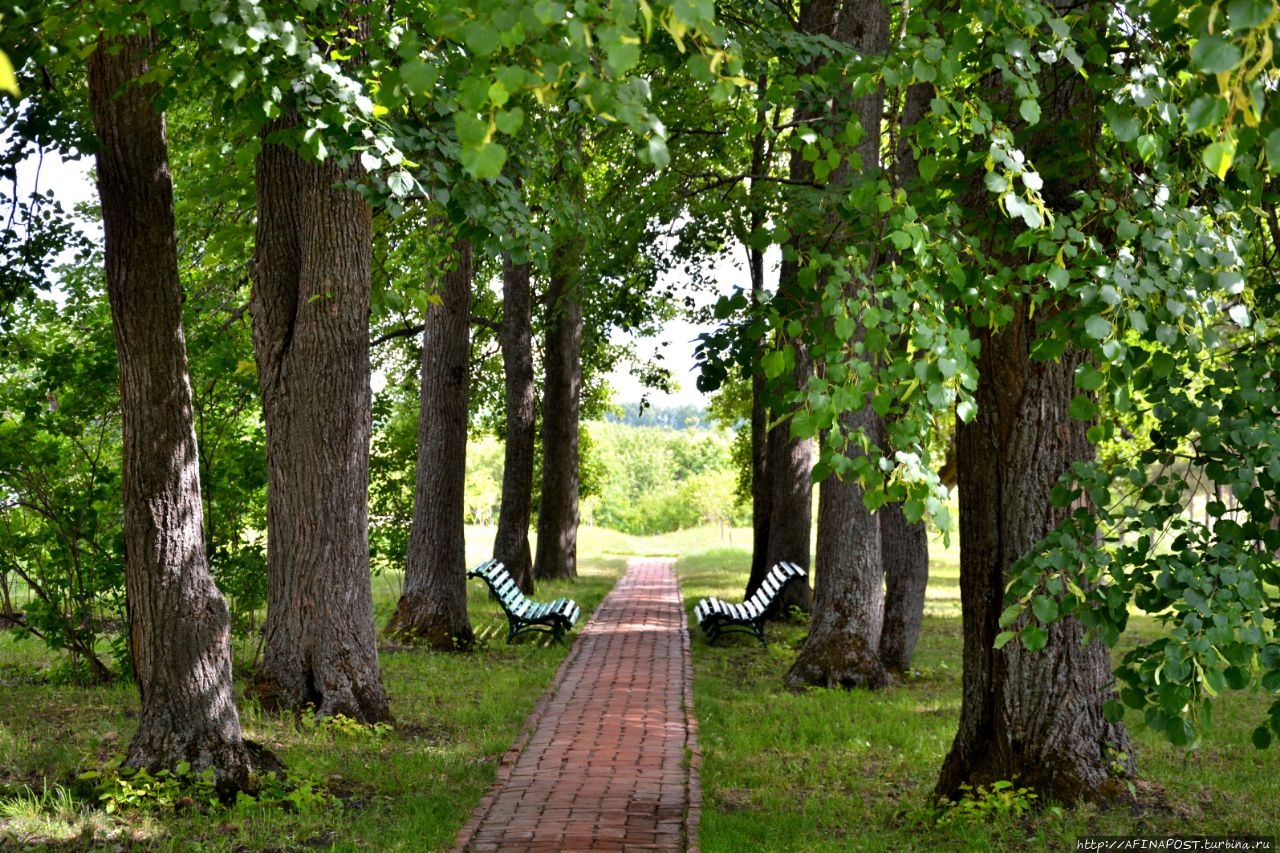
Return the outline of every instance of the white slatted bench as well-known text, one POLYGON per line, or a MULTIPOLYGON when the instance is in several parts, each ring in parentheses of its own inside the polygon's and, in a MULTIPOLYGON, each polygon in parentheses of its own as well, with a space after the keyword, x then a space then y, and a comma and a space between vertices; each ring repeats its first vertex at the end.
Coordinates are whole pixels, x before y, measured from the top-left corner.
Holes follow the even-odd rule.
POLYGON ((537 630, 551 633, 557 642, 561 641, 565 633, 571 629, 580 615, 580 608, 571 598, 560 598, 550 602, 536 602, 525 596, 502 563, 496 560, 489 560, 468 572, 466 577, 483 579, 501 606, 508 620, 509 628, 507 639, 508 644, 520 633, 537 630))
POLYGON ((765 613, 784 586, 793 580, 807 576, 806 570, 796 564, 784 561, 774 565, 754 594, 741 604, 732 604, 717 598, 704 598, 695 606, 694 613, 700 627, 710 643, 714 643, 723 631, 733 629, 750 631, 765 645, 764 629, 765 613))

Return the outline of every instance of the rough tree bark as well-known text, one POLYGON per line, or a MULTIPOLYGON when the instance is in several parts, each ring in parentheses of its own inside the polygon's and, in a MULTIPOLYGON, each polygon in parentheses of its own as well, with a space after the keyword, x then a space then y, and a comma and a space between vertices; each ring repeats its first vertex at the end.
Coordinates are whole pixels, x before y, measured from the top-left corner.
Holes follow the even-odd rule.
POLYGON ((501 507, 494 546, 494 558, 502 561, 525 595, 534 593, 533 563, 529 541, 536 435, 536 401, 532 339, 530 268, 528 264, 514 264, 509 256, 504 258, 503 285, 503 315, 500 337, 505 377, 505 403, 506 423, 501 507))
MULTIPOLYGON (((814 444, 811 438, 792 438, 789 419, 767 430, 764 442, 768 514, 767 549, 762 564, 753 557, 753 567, 761 564, 764 568, 760 575, 753 574, 749 579, 745 595, 750 598, 763 581, 768 569, 780 561, 792 562, 808 570, 811 560, 814 444)), ((812 590, 807 579, 790 582, 771 604, 769 616, 776 617, 796 608, 805 612, 810 611, 812 590)), ((803 342, 795 341, 796 365, 790 380, 792 388, 800 388, 807 384, 812 368, 803 342)), ((793 262, 783 261, 779 284, 780 293, 794 278, 796 270, 793 262)))
POLYGON ((465 547, 465 467, 467 436, 470 359, 469 329, 472 285, 472 247, 462 238, 455 243, 456 265, 444 275, 442 301, 428 309, 422 353, 420 411, 414 517, 408 544, 404 590, 386 632, 420 640, 433 649, 446 651, 471 649, 475 640, 467 611, 465 547))
MULTIPOLYGON (((804 685, 879 688, 890 683, 879 654, 884 612, 883 573, 879 521, 865 506, 863 488, 858 482, 829 475, 820 485, 814 603, 809 634, 783 682, 793 689, 804 685)), ((815 0, 801 9, 800 27, 805 33, 829 35, 863 55, 883 54, 889 47, 889 14, 883 0, 815 0)), ((878 89, 856 100, 847 93, 837 93, 825 112, 836 133, 855 116, 863 129, 880 129, 883 110, 883 91, 878 89)), ((884 438, 880 420, 869 403, 860 410, 840 414, 839 425, 846 433, 863 432, 883 448, 884 438)), ((868 131, 856 149, 864 171, 873 173, 879 170, 880 133, 868 131)), ((848 232, 839 213, 830 209, 823 215, 823 237, 832 237, 838 246, 858 238, 848 232)), ((854 178, 847 150, 841 165, 829 177, 828 191, 837 193, 854 178)), ((861 283, 856 276, 845 286, 845 298, 856 300, 861 283)), ((819 282, 826 280, 826 271, 820 271, 819 282)), ((877 247, 868 247, 868 254, 874 255, 877 247)))
POLYGON ((148 73, 153 39, 146 34, 101 41, 88 59, 90 104, 100 147, 96 157, 105 242, 107 288, 120 367, 123 432, 123 491, 129 642, 141 703, 138 729, 129 746, 124 765, 154 772, 187 761, 196 769, 214 768, 217 788, 224 798, 250 786, 255 763, 243 739, 233 695, 229 610, 210 574, 204 547, 198 460, 182 316, 173 202, 164 117, 156 108, 157 87, 137 82, 148 73))
MULTIPOLYGON (((957 469, 960 494, 961 592, 964 645, 963 691, 960 726, 936 787, 937 795, 956 798, 963 782, 973 786, 1014 779, 1057 801, 1105 803, 1127 795, 1121 778, 1134 769, 1126 729, 1106 721, 1101 708, 1112 693, 1109 651, 1097 641, 1085 642, 1083 627, 1072 617, 1052 625, 1046 647, 1030 653, 1017 641, 993 648, 1011 567, 1064 519, 1072 508, 1054 508, 1050 489, 1073 462, 1093 456, 1086 424, 1069 417, 1074 372, 1083 358, 1071 349, 1056 361, 1033 361, 1029 353, 1039 331, 1027 297, 1021 298, 1012 321, 994 333, 987 327, 972 330, 981 347, 976 417, 956 430, 957 469)), ((1098 133, 1097 114, 1077 73, 1063 61, 1042 71, 1042 121, 1032 128, 1019 127, 1019 142, 1045 177, 1044 197, 1053 204, 1097 179, 1087 156, 1098 133)), ((1055 0, 1063 15, 1106 15, 1103 4, 1055 0)), ((981 210, 984 202, 993 223, 1004 221, 986 194, 975 188, 971 207, 981 210)), ((1036 306, 1036 319, 1053 316, 1053 304, 1036 306)), ((992 240, 1008 240, 998 227, 992 240)))
POLYGON ((343 170, 332 160, 311 163, 272 135, 298 125, 298 115, 289 113, 264 128, 256 175, 258 212, 251 306, 258 377, 263 399, 268 475, 268 611, 263 662, 249 689, 270 709, 315 709, 319 715, 343 715, 367 723, 391 720, 389 703, 380 678, 368 557, 367 496, 371 406, 368 318, 372 248, 371 211, 359 194, 339 184, 358 175, 358 166, 343 170))
POLYGON ((543 403, 541 496, 538 519, 534 577, 540 579, 576 578, 576 542, 579 518, 579 485, 578 432, 580 411, 583 317, 580 299, 580 264, 585 240, 579 235, 560 236, 555 242, 550 260, 545 353, 545 377, 543 403))
POLYGON ((1084 628, 1072 617, 1052 625, 1047 646, 1040 652, 1028 652, 1018 641, 994 649, 1010 567, 1069 514, 1070 508, 1056 509, 1050 499, 1051 489, 1068 466, 1093 454, 1084 423, 1072 419, 1067 412, 1074 393, 1073 374, 1081 359, 1070 354, 1052 362, 1033 362, 1028 354, 1037 329, 1025 303, 1012 323, 994 334, 983 333, 976 417, 957 430, 961 553, 960 579, 964 637, 963 696, 959 729, 935 790, 939 796, 957 797, 962 783, 975 786, 1013 779, 1063 803, 1112 801, 1126 790, 1116 772, 1132 768, 1126 729, 1103 719, 1102 704, 1110 695, 1111 672, 1109 651, 1100 642, 1083 642, 1084 628))
POLYGON ((929 568, 927 527, 923 521, 908 523, 900 504, 886 504, 878 510, 880 550, 885 582, 884 615, 880 638, 879 651, 882 664, 890 673, 904 673, 910 670, 922 622, 929 568))

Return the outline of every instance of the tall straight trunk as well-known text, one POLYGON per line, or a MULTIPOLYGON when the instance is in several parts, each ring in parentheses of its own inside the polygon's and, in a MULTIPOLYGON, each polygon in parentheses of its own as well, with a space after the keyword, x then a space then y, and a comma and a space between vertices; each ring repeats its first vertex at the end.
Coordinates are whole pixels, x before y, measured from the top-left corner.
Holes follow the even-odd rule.
MULTIPOLYGON (((879 688, 889 683, 878 653, 884 612, 883 574, 878 520, 866 507, 862 485, 831 474, 821 482, 815 573, 815 592, 810 631, 783 683, 795 689, 804 685, 879 688)), ((801 8, 800 26, 809 35, 830 35, 862 55, 880 55, 888 50, 889 16, 883 0, 815 0, 801 8)), ((856 100, 849 92, 836 91, 826 111, 814 110, 815 104, 802 104, 803 114, 822 112, 831 123, 833 134, 855 117, 866 132, 856 150, 865 173, 872 178, 879 170, 880 127, 883 110, 883 90, 879 88, 856 100)), ((861 431, 883 447, 882 423, 868 402, 861 410, 841 413, 838 426, 847 433, 861 431)), ((859 235, 850 234, 839 213, 826 204, 826 211, 820 220, 821 231, 809 237, 811 242, 828 241, 838 246, 849 246, 859 235)), ((830 174, 825 192, 839 198, 857 177, 848 159, 855 152, 844 150, 841 165, 830 174)), ((855 275, 845 286, 845 299, 856 300, 864 281, 855 275)), ((821 269, 818 276, 818 295, 823 292, 830 270, 821 269)), ((865 255, 874 257, 879 247, 864 246, 865 255)), ((870 260, 868 276, 874 273, 874 261, 870 260)))
MULTIPOLYGON (((770 534, 772 485, 768 465, 768 409, 765 377, 756 371, 752 376, 750 425, 751 431, 751 483, 753 539, 751 567, 748 582, 748 597, 760 586, 772 566, 767 561, 770 534)), ((762 176, 768 166, 769 148, 766 124, 768 117, 766 104, 761 100, 756 113, 757 132, 753 140, 751 172, 753 176, 762 176)), ((748 254, 751 286, 751 305, 756 310, 765 294, 765 252, 753 245, 748 254)), ((751 187, 749 233, 753 234, 765 225, 768 213, 764 202, 757 197, 758 180, 753 177, 751 187)), ((757 81, 758 91, 767 91, 768 77, 762 73, 757 81)))
MULTIPOLYGON (((862 488, 854 481, 844 481, 831 474, 820 487, 814 598, 809 633, 783 683, 791 689, 809 686, 876 689, 887 685, 890 681, 880 660, 879 649, 884 608, 884 592, 881 574, 881 547, 878 521, 865 505, 862 488)), ((845 430, 861 429, 877 439, 877 419, 870 407, 840 416, 845 430)))
POLYGON ((359 194, 340 185, 359 176, 358 167, 342 169, 332 160, 313 163, 271 137, 298 124, 292 112, 264 128, 256 175, 258 212, 252 301, 253 337, 266 426, 268 557, 268 610, 263 661, 250 689, 269 709, 314 709, 320 715, 343 715, 367 723, 392 719, 378 664, 367 541, 367 495, 371 409, 368 318, 372 248, 372 212, 359 194))
POLYGON ((465 548, 465 479, 470 361, 469 327, 473 271, 471 244, 461 238, 455 243, 456 265, 444 275, 442 302, 432 305, 427 314, 422 352, 420 410, 414 516, 408 544, 404 589, 386 632, 418 639, 435 650, 467 650, 475 644, 467 610, 465 548))
MULTIPOLYGON (((791 562, 808 570, 811 560, 814 445, 813 439, 792 437, 789 420, 774 426, 766 432, 764 466, 767 471, 769 521, 764 571, 781 561, 791 562)), ((788 584, 774 600, 770 608, 770 615, 776 617, 796 608, 807 613, 810 609, 812 591, 807 579, 803 582, 797 580, 788 584)), ((804 388, 813 369, 804 345, 795 341, 796 367, 789 379, 788 389, 804 388)), ((793 262, 783 261, 779 284, 780 292, 794 283, 796 270, 793 262)), ((764 574, 749 578, 745 596, 752 596, 764 579, 764 574)))
POLYGON ((129 643, 142 706, 137 729, 128 749, 124 765, 154 772, 187 761, 196 769, 214 768, 218 791, 225 797, 250 786, 253 762, 242 736, 233 694, 229 610, 210 573, 204 547, 198 457, 183 326, 172 192, 164 118, 155 105, 157 87, 138 83, 148 72, 153 40, 149 34, 100 41, 88 60, 90 104, 100 146, 96 159, 104 231, 107 286, 119 361, 123 440, 123 492, 129 643))
MULTIPOLYGON (((880 642, 881 663, 891 672, 904 673, 910 669, 922 622, 929 568, 928 535, 925 521, 908 522, 899 503, 884 505, 878 513, 885 592, 884 618, 880 642)), ((899 122, 895 161, 897 186, 905 186, 919 177, 918 163, 906 139, 904 131, 923 119, 934 93, 930 84, 918 83, 909 87, 899 122)))
POLYGON ((542 441, 543 448, 541 490, 534 574, 536 579, 576 578, 576 543, 579 518, 579 483, 578 434, 580 411, 583 317, 580 299, 580 264, 585 242, 581 236, 558 237, 552 250, 547 306, 542 441))
POLYGON ((504 259, 503 282, 503 315, 500 337, 505 377, 505 404, 506 422, 501 506, 494 547, 494 558, 502 561, 525 595, 534 593, 533 563, 529 541, 529 533, 532 511, 532 493, 536 439, 536 401, 532 338, 532 296, 529 264, 514 264, 508 255, 504 259))
POLYGON ((912 523, 907 521, 901 505, 895 503, 882 506, 878 512, 881 561, 885 582, 884 615, 879 647, 881 662, 892 673, 903 673, 910 670, 922 623, 929 569, 927 529, 923 521, 912 523))
POLYGON ((961 596, 963 619, 963 695, 959 728, 935 789, 938 796, 958 797, 962 783, 976 787, 1011 778, 1063 803, 1112 801, 1125 791, 1115 768, 1132 767, 1127 734, 1123 726, 1106 722, 1101 707, 1111 695, 1110 655, 1098 641, 1084 642, 1084 629, 1074 617, 1054 623, 1045 649, 1032 653, 1016 641, 994 649, 1010 568, 1073 510, 1054 506, 1049 492, 1071 464, 1092 456, 1085 425, 1067 413, 1074 394, 1073 374, 1082 359, 1071 352, 1056 362, 1032 361, 1029 351, 1037 329, 1024 302, 1013 322, 995 333, 974 329, 982 343, 976 417, 957 429, 957 448, 960 492, 961 596))

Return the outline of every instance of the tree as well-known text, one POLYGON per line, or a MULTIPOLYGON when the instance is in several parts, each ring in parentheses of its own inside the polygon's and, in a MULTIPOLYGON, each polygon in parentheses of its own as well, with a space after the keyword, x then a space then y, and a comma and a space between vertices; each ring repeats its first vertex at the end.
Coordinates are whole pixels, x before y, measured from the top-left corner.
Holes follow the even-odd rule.
POLYGON ((367 495, 370 428, 369 313, 372 231, 370 206, 343 182, 360 177, 359 167, 307 160, 283 140, 299 125, 297 113, 288 113, 264 127, 257 165, 258 210, 253 293, 254 346, 267 433, 268 505, 268 613, 263 661, 251 690, 268 708, 311 709, 322 715, 343 715, 367 723, 389 720, 392 714, 380 678, 369 573, 367 495))
MULTIPOLYGON (((816 582, 810 633, 783 682, 794 688, 804 685, 881 687, 889 683, 879 653, 884 611, 882 554, 879 522, 864 499, 862 483, 852 474, 868 455, 853 445, 833 461, 834 472, 821 482, 817 539, 816 582)), ((878 87, 860 98, 837 88, 827 113, 832 132, 855 138, 844 125, 855 125, 862 130, 860 143, 851 153, 836 140, 831 147, 841 162, 826 176, 834 194, 847 191, 850 182, 878 179, 881 146, 879 137, 883 108, 883 89, 878 87), (851 156, 861 165, 861 175, 855 175, 851 156)), ((803 6, 800 20, 802 29, 810 34, 827 33, 860 55, 883 55, 889 48, 889 13, 882 0, 859 2, 828 2, 803 6)), ((808 235, 809 264, 820 265, 821 241, 845 242, 853 238, 839 215, 829 210, 821 218, 822 228, 808 235)), ((838 414, 843 429, 865 435, 878 444, 882 442, 879 418, 868 401, 838 414)), ((847 270, 848 282, 838 286, 835 270, 819 270, 815 277, 818 295, 829 287, 842 286, 847 298, 858 299, 862 269, 847 270)), ((811 104, 801 111, 811 116, 818 112, 811 104)), ((853 334, 860 338, 866 333, 855 323, 853 334)), ((863 256, 874 259, 874 250, 862 249, 863 256)), ((873 272, 875 260, 867 260, 873 272)))
POLYGON ((529 543, 536 436, 536 399, 532 343, 532 296, 530 280, 531 271, 529 263, 516 263, 506 254, 503 260, 503 310, 500 334, 505 380, 505 453, 503 471, 501 506, 494 546, 494 557, 503 562, 526 596, 534 593, 532 556, 529 543))
POLYGON ((101 39, 88 60, 90 103, 100 144, 97 161, 104 227, 108 289, 119 357, 124 451, 123 492, 130 645, 142 704, 139 726, 126 754, 125 765, 155 771, 186 762, 199 769, 214 768, 220 793, 227 796, 252 786, 253 759, 242 737, 232 691, 229 612, 210 575, 204 550, 197 454, 183 335, 171 182, 168 171, 164 118, 155 105, 157 89, 144 83, 155 42, 145 33, 101 39))
MULTIPOLYGON (((574 232, 574 223, 564 223, 559 234, 554 234, 548 269, 549 285, 546 300, 545 378, 542 411, 542 476, 534 575, 538 579, 576 578, 576 542, 579 517, 578 448, 582 374, 581 357, 583 326, 580 259, 586 246, 583 236, 574 232)), ((565 179, 580 186, 581 175, 571 175, 565 179)))
POLYGON ((468 394, 470 367, 469 329, 473 267, 471 244, 461 237, 455 243, 456 261, 443 278, 442 301, 429 307, 424 333, 421 369, 421 403, 418 434, 418 454, 413 523, 409 539, 404 590, 386 629, 388 633, 423 640, 429 647, 441 650, 468 650, 474 643, 474 635, 467 614, 463 477, 466 462, 468 394))

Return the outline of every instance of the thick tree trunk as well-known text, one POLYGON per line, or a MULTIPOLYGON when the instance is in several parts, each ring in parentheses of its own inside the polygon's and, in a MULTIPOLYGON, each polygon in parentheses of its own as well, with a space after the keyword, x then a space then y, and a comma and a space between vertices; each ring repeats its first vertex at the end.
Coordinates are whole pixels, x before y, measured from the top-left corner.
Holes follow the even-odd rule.
POLYGON ((250 689, 270 709, 314 708, 321 715, 343 715, 367 723, 392 719, 380 676, 368 559, 367 495, 371 405, 368 325, 372 234, 370 209, 357 193, 338 185, 358 175, 331 160, 315 164, 269 136, 298 123, 294 114, 265 127, 257 167, 258 218, 252 302, 254 348, 264 408, 268 478, 268 609, 263 663, 250 689))
POLYGON ((1127 789, 1117 779, 1117 768, 1132 768, 1126 729, 1103 719, 1102 705, 1110 696, 1111 671, 1108 650, 1096 641, 1085 643, 1083 627, 1072 617, 1053 624, 1044 650, 1030 653, 1017 641, 994 649, 1010 567, 1072 511, 1053 507, 1050 489, 1074 461, 1092 456, 1085 425, 1067 413, 1074 394, 1073 374, 1081 359, 1070 354, 1055 362, 1033 362, 1029 355, 1035 328, 1024 303, 1012 323, 995 334, 975 329, 982 342, 976 417, 958 428, 957 443, 960 493, 961 591, 963 614, 963 696, 959 729, 935 790, 939 796, 957 798, 962 782, 974 787, 1012 779, 1062 803, 1113 801, 1127 789))
MULTIPOLYGON (((820 489, 814 599, 809 634, 793 665, 784 678, 784 684, 793 689, 808 686, 879 689, 890 682, 880 660, 879 649, 884 606, 879 528, 876 518, 865 506, 861 485, 831 476, 822 481, 820 489)), ((846 414, 841 417, 843 428, 850 431, 860 428, 877 439, 877 419, 869 406, 856 414, 846 414)))
POLYGON ((900 504, 893 503, 881 507, 878 512, 881 561, 885 582, 884 617, 879 649, 882 664, 891 673, 903 673, 910 669, 922 622, 929 570, 927 529, 923 520, 911 524, 907 521, 900 504))
POLYGON ((253 762, 243 739, 233 695, 229 610, 210 574, 204 549, 197 449, 183 327, 172 192, 163 115, 155 109, 156 87, 137 84, 146 73, 153 40, 147 35, 100 42, 88 59, 90 103, 100 146, 96 159, 104 229, 107 285, 119 360, 123 431, 123 491, 129 643, 142 705, 138 728, 126 755, 125 766, 156 771, 187 761, 196 769, 214 768, 219 792, 225 797, 250 786, 253 762))
POLYGON ((494 547, 494 558, 500 560, 525 594, 532 595, 534 591, 533 567, 529 536, 532 508, 532 491, 536 442, 536 401, 531 322, 532 301, 529 264, 514 264, 508 256, 504 261, 503 294, 503 317, 500 336, 505 376, 505 401, 506 423, 501 507, 494 547))
POLYGON ((387 628, 388 633, 422 640, 431 648, 445 651, 470 649, 475 642, 467 611, 465 547, 465 474, 470 363, 469 329, 472 283, 472 250, 469 241, 458 240, 456 266, 445 274, 442 303, 432 305, 427 314, 422 354, 420 412, 414 518, 408 544, 404 591, 387 628))
POLYGON ((576 578, 576 542, 579 517, 579 484, 578 433, 580 409, 583 318, 580 296, 580 260, 583 248, 583 238, 558 239, 552 251, 547 308, 542 440, 543 449, 541 489, 534 574, 536 579, 576 578))
MULTIPOLYGON (((865 505, 863 487, 854 480, 842 480, 833 474, 821 482, 815 573, 815 590, 809 635, 783 683, 794 689, 804 685, 879 688, 890 682, 878 655, 885 607, 878 521, 865 505)), ((801 7, 800 28, 809 35, 829 35, 862 55, 879 55, 888 50, 889 15, 883 0, 814 0, 801 7)), ((857 99, 850 92, 837 90, 824 111, 812 102, 802 102, 797 111, 803 115, 821 114, 833 128, 840 128, 855 116, 866 132, 856 151, 863 171, 873 177, 878 171, 883 93, 879 88, 857 99)), ((824 204, 818 231, 807 236, 807 245, 827 242, 847 246, 861 235, 850 234, 841 214, 824 204)), ((881 422, 869 404, 859 411, 840 414, 839 425, 846 433, 861 432, 883 447, 881 422)), ((839 198, 855 178, 850 160, 855 154, 836 139, 833 143, 842 156, 842 163, 830 174, 825 193, 839 198)), ((860 298, 861 279, 856 275, 844 285, 844 297, 851 302, 860 298)), ((831 269, 819 268, 815 300, 822 297, 831 269)), ((792 168, 811 169, 802 158, 792 168)), ((874 256, 876 247, 868 246, 867 256, 874 256)))

